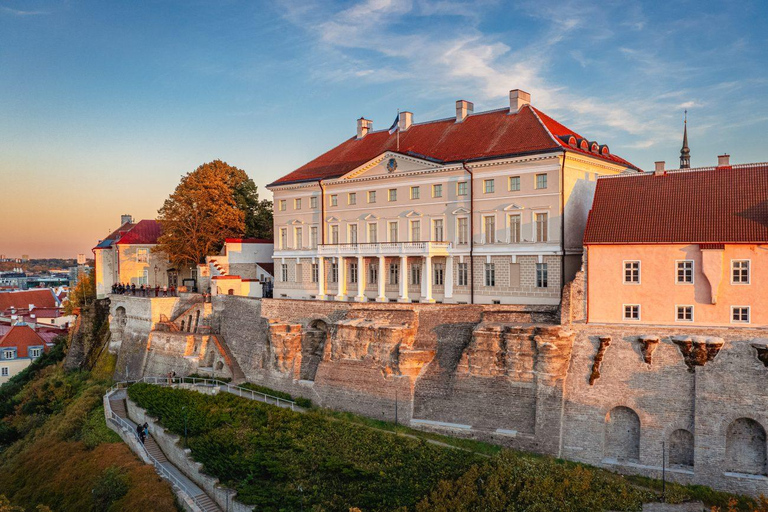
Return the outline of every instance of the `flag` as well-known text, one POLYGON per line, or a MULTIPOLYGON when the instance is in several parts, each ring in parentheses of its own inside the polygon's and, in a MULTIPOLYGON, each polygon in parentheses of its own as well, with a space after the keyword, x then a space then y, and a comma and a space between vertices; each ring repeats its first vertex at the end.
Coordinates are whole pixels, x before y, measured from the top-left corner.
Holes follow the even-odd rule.
POLYGON ((389 130, 390 135, 394 133, 398 130, 399 126, 399 112, 389 130))

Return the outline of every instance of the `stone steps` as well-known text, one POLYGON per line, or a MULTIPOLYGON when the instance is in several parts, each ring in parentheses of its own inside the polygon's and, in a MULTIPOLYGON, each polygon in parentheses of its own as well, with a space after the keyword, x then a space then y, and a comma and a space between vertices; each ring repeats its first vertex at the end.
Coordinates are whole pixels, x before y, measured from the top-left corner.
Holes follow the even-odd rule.
POLYGON ((200 507, 203 512, 221 512, 221 508, 206 494, 202 493, 194 497, 196 502, 200 507))

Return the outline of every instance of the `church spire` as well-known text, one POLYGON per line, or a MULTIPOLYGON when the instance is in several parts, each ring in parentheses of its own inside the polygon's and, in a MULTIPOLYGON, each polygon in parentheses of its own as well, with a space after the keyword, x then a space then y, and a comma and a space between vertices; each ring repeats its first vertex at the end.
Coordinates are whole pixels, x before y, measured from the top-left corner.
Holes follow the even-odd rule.
POLYGON ((687 127, 687 110, 685 110, 684 127, 683 144, 680 153, 680 169, 690 168, 690 150, 688 146, 687 127))

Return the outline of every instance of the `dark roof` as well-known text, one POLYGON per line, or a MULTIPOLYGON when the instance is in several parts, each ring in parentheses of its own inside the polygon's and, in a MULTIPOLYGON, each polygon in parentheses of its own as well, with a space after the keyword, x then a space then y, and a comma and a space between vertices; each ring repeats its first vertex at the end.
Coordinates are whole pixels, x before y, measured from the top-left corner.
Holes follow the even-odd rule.
POLYGON ((155 220, 142 220, 136 224, 115 242, 118 245, 135 245, 156 244, 161 232, 161 226, 159 222, 155 220))
POLYGON ((17 348, 17 357, 22 358, 28 357, 28 347, 42 346, 46 352, 47 350, 46 341, 30 327, 26 325, 14 325, 0 340, 0 348, 17 348))
POLYGON ((584 240, 584 244, 687 243, 720 244, 725 243, 768 243, 768 163, 761 163, 674 171, 658 175, 652 173, 598 178, 592 210, 589 215, 584 240))
POLYGON ((268 263, 264 262, 266 263, 258 263, 256 264, 271 275, 269 276, 274 276, 274 263, 272 262, 268 263))
POLYGON ((571 147, 557 137, 564 135, 574 135, 578 140, 583 137, 527 104, 516 113, 510 114, 508 108, 473 114, 457 124, 454 118, 414 124, 409 129, 399 134, 399 150, 397 144, 397 134, 391 134, 386 130, 372 132, 359 139, 353 137, 268 186, 340 177, 389 150, 440 163, 449 163, 527 154, 565 149, 586 154, 596 158, 635 169, 637 168, 625 160, 610 154, 601 155, 571 147))

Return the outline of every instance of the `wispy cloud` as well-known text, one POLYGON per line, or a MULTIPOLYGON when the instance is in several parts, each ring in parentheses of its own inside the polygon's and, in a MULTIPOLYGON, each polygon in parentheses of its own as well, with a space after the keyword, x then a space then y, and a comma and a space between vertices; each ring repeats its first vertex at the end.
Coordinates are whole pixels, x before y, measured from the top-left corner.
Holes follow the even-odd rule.
POLYGON ((38 10, 23 10, 15 9, 8 7, 0 5, 0 12, 7 13, 16 16, 29 16, 48 15, 52 13, 52 11, 38 10))

